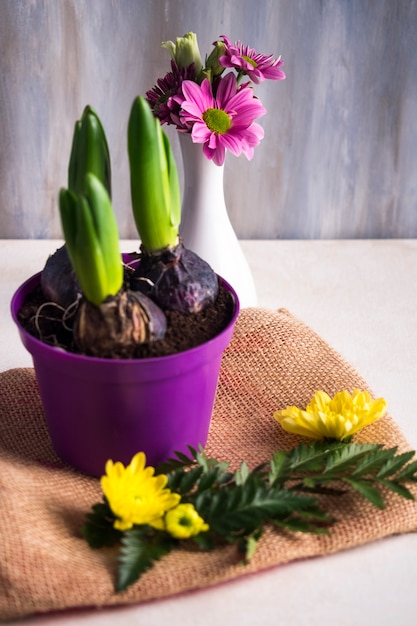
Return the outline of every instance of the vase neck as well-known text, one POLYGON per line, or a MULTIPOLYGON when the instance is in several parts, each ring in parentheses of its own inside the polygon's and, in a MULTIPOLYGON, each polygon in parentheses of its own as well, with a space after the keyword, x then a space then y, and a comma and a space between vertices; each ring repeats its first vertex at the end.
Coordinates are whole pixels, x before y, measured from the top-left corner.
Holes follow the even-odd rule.
POLYGON ((179 133, 179 137, 184 169, 184 189, 180 233, 185 246, 192 250, 209 263, 215 271, 237 289, 238 296, 243 306, 256 306, 256 293, 250 269, 244 256, 229 218, 225 201, 223 183, 224 165, 218 166, 204 156, 202 144, 193 143, 189 134, 179 133))
POLYGON ((183 133, 179 133, 179 140, 183 162, 184 174, 184 179, 185 185, 189 184, 193 181, 199 180, 204 181, 208 184, 223 188, 224 169, 224 165, 218 166, 204 155, 202 144, 193 143, 190 134, 183 133))

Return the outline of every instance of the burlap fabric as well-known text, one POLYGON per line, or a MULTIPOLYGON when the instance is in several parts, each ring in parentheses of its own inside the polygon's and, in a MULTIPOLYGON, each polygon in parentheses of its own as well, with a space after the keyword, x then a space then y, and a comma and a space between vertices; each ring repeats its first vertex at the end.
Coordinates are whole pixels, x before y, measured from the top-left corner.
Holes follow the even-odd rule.
MULTIPOLYGON (((165 558, 122 595, 114 594, 115 550, 91 550, 79 534, 85 514, 101 496, 98 481, 79 474, 63 465, 53 451, 46 428, 33 369, 15 369, 0 374, 0 569, 0 615, 3 620, 35 613, 73 607, 101 606, 140 602, 222 582, 296 559, 332 553, 392 534, 413 531, 417 526, 417 504, 392 495, 387 496, 387 508, 381 511, 354 495, 327 501, 328 510, 340 520, 329 536, 266 532, 251 563, 245 566, 238 561, 234 547, 219 549, 212 553, 176 551, 165 558)), ((310 329, 286 311, 273 312, 260 309, 246 309, 240 314, 233 339, 224 356, 207 450, 209 454, 237 465, 244 459, 252 466, 269 458, 275 450, 300 443, 298 439, 283 432, 272 416, 275 409, 291 404, 306 405, 315 391, 321 388, 331 394, 343 389, 368 388, 364 380, 330 347, 310 329)), ((404 449, 410 449, 392 418, 388 416, 359 433, 358 440, 382 443, 404 449)))

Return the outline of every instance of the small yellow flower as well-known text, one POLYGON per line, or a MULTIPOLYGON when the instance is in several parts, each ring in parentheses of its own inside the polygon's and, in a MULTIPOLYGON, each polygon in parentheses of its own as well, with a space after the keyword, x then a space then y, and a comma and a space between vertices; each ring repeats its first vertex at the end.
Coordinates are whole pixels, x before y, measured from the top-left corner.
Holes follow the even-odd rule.
POLYGON ((323 439, 334 439, 342 441, 355 433, 359 430, 377 420, 386 413, 386 401, 382 398, 372 399, 368 392, 355 389, 351 395, 345 390, 335 394, 333 398, 323 391, 317 391, 304 411, 294 406, 289 406, 285 409, 276 411, 273 416, 287 432, 318 440, 323 439))
POLYGON ((165 527, 168 533, 175 538, 180 539, 185 539, 197 535, 201 532, 209 531, 209 527, 199 515, 192 504, 187 503, 185 504, 180 504, 166 513, 165 520, 165 527))
POLYGON ((130 529, 133 525, 148 524, 159 529, 164 529, 163 517, 168 510, 176 506, 180 500, 180 495, 171 492, 166 486, 168 480, 166 475, 154 476, 154 468, 150 466, 146 467, 146 458, 144 453, 140 452, 134 456, 130 464, 124 468, 123 463, 108 460, 105 467, 106 475, 101 478, 101 486, 104 494, 114 515, 118 518, 114 523, 115 528, 122 531, 130 529))

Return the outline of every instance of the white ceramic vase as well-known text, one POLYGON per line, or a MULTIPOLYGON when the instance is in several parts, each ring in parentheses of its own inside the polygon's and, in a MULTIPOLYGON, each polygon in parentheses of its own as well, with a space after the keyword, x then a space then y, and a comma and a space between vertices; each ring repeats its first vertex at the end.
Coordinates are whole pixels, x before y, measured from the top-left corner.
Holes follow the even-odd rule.
POLYGON ((225 202, 223 185, 224 173, 224 166, 218 166, 204 156, 201 144, 194 144, 189 134, 178 133, 184 166, 184 186, 180 232, 184 245, 209 263, 215 272, 224 278, 237 291, 241 308, 255 306, 257 302, 256 290, 250 268, 244 255, 229 218, 225 202))

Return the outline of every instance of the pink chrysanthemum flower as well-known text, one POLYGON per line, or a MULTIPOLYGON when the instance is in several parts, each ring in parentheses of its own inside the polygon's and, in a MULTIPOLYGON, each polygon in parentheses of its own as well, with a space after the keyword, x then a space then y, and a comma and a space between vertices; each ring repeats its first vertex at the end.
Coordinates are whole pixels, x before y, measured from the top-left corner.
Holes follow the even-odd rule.
POLYGON ((253 121, 267 112, 254 95, 252 89, 246 85, 239 87, 235 75, 230 73, 220 79, 215 97, 210 83, 206 78, 201 85, 187 80, 182 83, 183 98, 178 97, 174 98, 181 106, 181 117, 184 122, 192 124, 191 136, 194 143, 202 143, 204 155, 218 166, 224 163, 226 148, 238 157, 242 152, 249 160, 253 158, 254 147, 258 145, 264 134, 263 128, 253 121))
POLYGON ((256 84, 266 79, 277 80, 285 79, 285 74, 280 68, 283 64, 280 58, 274 59, 273 55, 268 56, 258 53, 252 48, 238 41, 233 45, 228 37, 223 35, 222 38, 226 47, 224 55, 219 58, 219 63, 226 68, 235 68, 240 74, 247 74, 252 81, 256 84))
POLYGON ((180 104, 174 100, 174 96, 182 93, 181 86, 184 80, 195 80, 194 65, 184 68, 179 69, 174 61, 171 61, 171 72, 167 73, 163 78, 159 78, 156 85, 150 90, 146 92, 146 98, 155 116, 160 120, 161 124, 175 124, 178 130, 188 131, 189 129, 180 117, 180 104))

